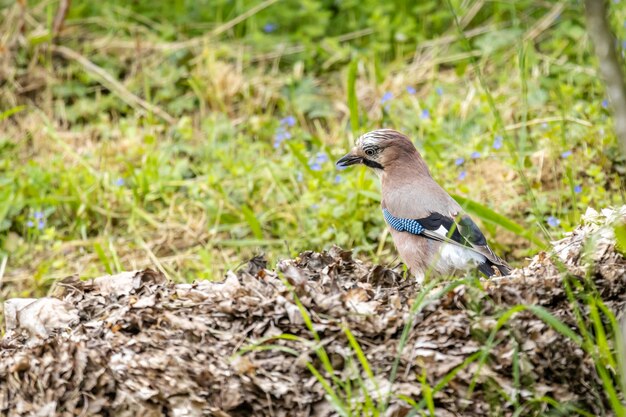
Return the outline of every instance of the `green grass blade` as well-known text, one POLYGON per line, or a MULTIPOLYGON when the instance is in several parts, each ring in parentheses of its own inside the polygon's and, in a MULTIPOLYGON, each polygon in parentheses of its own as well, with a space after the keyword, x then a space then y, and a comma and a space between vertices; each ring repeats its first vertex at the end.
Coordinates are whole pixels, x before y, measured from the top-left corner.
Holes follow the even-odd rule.
POLYGON ((595 360, 596 369, 602 381, 605 390, 605 394, 608 396, 611 407, 615 413, 616 416, 621 417, 626 416, 626 409, 623 404, 622 404, 613 384, 613 380, 606 368, 602 364, 595 360))
POLYGON ((434 393, 438 392, 444 388, 460 371, 464 369, 477 359, 480 357, 480 352, 475 352, 475 353, 466 358, 463 362, 443 377, 441 381, 437 383, 434 389, 434 393))
POLYGON ((421 376, 420 381, 422 389, 422 395, 425 402, 429 411, 430 417, 435 417, 435 410, 434 399, 433 394, 434 396, 433 389, 427 381, 426 375, 426 371, 424 368, 421 376))
MULTIPOLYGON (((381 398, 380 394, 380 390, 378 382, 372 370, 368 360, 366 356, 360 346, 360 345, 348 327, 343 326, 344 333, 345 333, 350 345, 355 353, 359 362, 369 379, 372 383, 376 391, 377 398, 380 400, 381 398)), ((366 410, 375 410, 375 408, 371 402, 366 403, 366 410)), ((366 400, 369 396, 365 390, 366 400)))
POLYGON ((409 405, 414 408, 417 408, 418 404, 414 399, 408 396, 403 394, 400 394, 395 397, 405 402, 409 405))
POLYGON ((619 224, 614 226, 614 230, 616 241, 616 248, 622 255, 626 256, 626 224, 619 224))
POLYGON ((0 114, 0 121, 1 121, 8 118, 13 115, 25 109, 27 107, 23 105, 20 105, 7 110, 1 113, 0 114))
POLYGON ((15 195, 13 190, 7 186, 6 191, 0 194, 0 227, 9 216, 9 212, 13 203, 15 199, 15 195))
POLYGON ((590 303, 590 309, 595 335, 596 333, 596 342, 599 352, 599 357, 595 357, 594 361, 612 408, 617 416, 626 416, 626 408, 620 400, 620 395, 615 387, 617 378, 618 383, 616 387, 622 389, 622 383, 621 376, 618 374, 616 379, 611 376, 624 370, 621 366, 620 359, 615 357, 611 349, 603 321, 600 316, 599 310, 605 315, 610 325, 610 330, 615 336, 615 350, 618 355, 624 350, 621 345, 619 325, 615 316, 600 299, 593 298, 590 303))
POLYGON ((520 379, 520 363, 519 356, 520 354, 519 349, 519 345, 520 344, 516 343, 514 349, 512 360, 513 376, 513 386, 515 390, 513 396, 513 404, 519 407, 519 403, 518 399, 521 388, 520 379))
POLYGON ((626 348, 624 345, 624 335, 622 331, 623 330, 613 312, 609 310, 607 306, 600 300, 598 300, 598 307, 609 320, 614 338, 615 348, 615 354, 619 369, 617 371, 620 380, 622 395, 626 392, 626 348))
POLYGON ((307 367, 309 370, 320 383, 331 400, 331 402, 334 406, 336 411, 342 416, 347 417, 349 416, 348 407, 342 402, 337 394, 332 387, 328 382, 311 363, 306 363, 307 367))
MULTIPOLYGON (((295 335, 285 333, 278 335, 265 337, 249 345, 244 346, 239 349, 233 356, 240 356, 250 351, 255 350, 259 347, 264 346, 269 346, 264 344, 271 340, 284 340, 297 342, 301 343, 305 343, 307 341, 295 335)), ((270 345, 273 346, 279 346, 285 349, 285 346, 279 345, 270 345)))
POLYGON ((358 342, 348 327, 344 327, 343 329, 353 350, 355 353, 360 363, 367 375, 371 380, 375 381, 375 377, 372 371, 368 361, 358 342))
POLYGON ((352 132, 355 134, 358 132, 359 128, 358 100, 356 93, 356 82, 358 66, 358 60, 354 59, 350 64, 348 71, 347 88, 348 102, 348 106, 350 114, 350 123, 352 132))
POLYGON ((492 223, 512 232, 519 236, 523 237, 541 247, 546 247, 547 244, 536 236, 529 232, 526 228, 489 208, 468 198, 457 195, 451 195, 468 213, 488 222, 492 223))
MULTIPOLYGON (((464 369, 477 359, 481 357, 482 353, 481 351, 478 351, 468 357, 459 365, 452 370, 441 379, 434 388, 432 392, 432 396, 438 392, 447 386, 447 385, 460 371, 464 369)), ((426 399, 425 395, 419 403, 413 402, 411 404, 415 411, 421 410, 426 404, 426 399)))
POLYGON ((113 268, 109 259, 101 245, 97 242, 95 242, 94 245, 94 250, 96 253, 100 261, 104 267, 108 275, 109 274, 113 274, 113 268))
MULTIPOLYGON (((543 396, 529 401, 524 405, 541 404, 546 404, 553 408, 555 412, 549 415, 569 416, 573 413, 585 417, 595 417, 595 415, 577 407, 573 404, 569 403, 564 403, 556 400, 548 396, 543 396)), ((524 415, 529 415, 525 407, 520 407, 511 417, 516 417, 524 415)))
POLYGON ((381 198, 380 193, 367 190, 359 190, 358 189, 357 194, 364 197, 377 203, 381 201, 381 198))
MULTIPOLYGON (((357 406, 357 409, 352 408, 351 410, 355 415, 363 416, 378 415, 379 413, 375 405, 374 406, 374 401, 367 388, 364 382, 359 375, 356 379, 359 387, 362 393, 362 397, 358 403, 354 402, 357 406)), ((347 397, 345 402, 354 406, 349 397, 347 397)), ((378 396, 378 387, 376 387, 377 391, 378 396)))
POLYGON ((308 312, 294 293, 294 299, 304 321, 306 326, 312 334, 318 345, 314 349, 317 355, 325 369, 332 378, 334 375, 334 369, 330 360, 326 352, 323 347, 318 344, 321 342, 321 340, 314 328, 312 321, 308 312))
POLYGON ((547 324, 551 326, 555 330, 576 343, 577 345, 582 346, 583 342, 582 338, 572 330, 566 325, 541 306, 535 305, 526 306, 526 308, 547 324))
POLYGON ((115 273, 119 273, 123 271, 123 269, 114 244, 113 239, 109 239, 108 244, 109 248, 109 252, 111 255, 112 261, 112 265, 115 269, 115 273))
POLYGON ((255 214, 253 210, 249 207, 244 205, 245 206, 241 206, 241 211, 251 230, 256 239, 261 240, 263 239, 263 234, 262 227, 255 214))
POLYGON ((577 281, 566 275, 563 280, 564 288, 569 302, 572 307, 572 310, 576 319, 578 329, 580 333, 587 349, 589 345, 593 345, 593 340, 586 327, 584 318, 578 301, 572 288, 572 285, 579 290, 583 289, 582 288, 581 283, 577 281))
POLYGON ((287 141, 283 143, 285 143, 293 155, 298 161, 301 165, 304 170, 305 170, 311 175, 315 176, 319 178, 321 177, 321 173, 318 171, 313 171, 310 166, 307 156, 305 155, 300 147, 300 145, 293 141, 287 141))
POLYGON ((595 343, 601 358, 602 362, 606 362, 613 370, 617 370, 617 364, 611 352, 611 348, 605 331, 603 322, 600 316, 595 299, 591 298, 589 304, 588 302, 589 314, 592 322, 595 338, 595 343))

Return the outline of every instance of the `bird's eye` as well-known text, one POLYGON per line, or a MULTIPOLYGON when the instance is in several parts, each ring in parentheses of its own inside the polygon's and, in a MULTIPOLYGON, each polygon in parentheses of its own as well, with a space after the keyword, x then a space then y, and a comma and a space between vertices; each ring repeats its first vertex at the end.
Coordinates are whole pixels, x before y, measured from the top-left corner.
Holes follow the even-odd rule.
POLYGON ((376 152, 375 150, 370 148, 365 150, 365 154, 368 156, 373 156, 377 153, 376 152))

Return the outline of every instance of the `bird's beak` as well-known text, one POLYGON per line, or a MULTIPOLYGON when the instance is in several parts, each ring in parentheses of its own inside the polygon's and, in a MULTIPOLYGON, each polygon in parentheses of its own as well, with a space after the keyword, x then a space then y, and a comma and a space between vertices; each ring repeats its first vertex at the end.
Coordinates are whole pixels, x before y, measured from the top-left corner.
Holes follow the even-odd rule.
POLYGON ((363 162, 363 160, 361 157, 357 156, 352 153, 348 153, 336 162, 336 166, 339 167, 347 167, 351 165, 358 164, 363 162))

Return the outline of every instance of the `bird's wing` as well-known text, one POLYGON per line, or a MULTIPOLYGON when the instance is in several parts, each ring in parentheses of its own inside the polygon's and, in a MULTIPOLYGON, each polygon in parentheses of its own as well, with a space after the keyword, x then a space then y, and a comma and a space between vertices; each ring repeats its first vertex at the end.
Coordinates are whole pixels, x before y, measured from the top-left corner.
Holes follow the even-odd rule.
POLYGON ((510 270, 510 266, 495 254, 488 245, 486 240, 482 232, 469 216, 465 214, 458 215, 456 218, 439 213, 433 212, 427 217, 416 219, 425 229, 423 235, 432 239, 464 247, 482 255, 499 269, 502 273, 507 274, 510 270))

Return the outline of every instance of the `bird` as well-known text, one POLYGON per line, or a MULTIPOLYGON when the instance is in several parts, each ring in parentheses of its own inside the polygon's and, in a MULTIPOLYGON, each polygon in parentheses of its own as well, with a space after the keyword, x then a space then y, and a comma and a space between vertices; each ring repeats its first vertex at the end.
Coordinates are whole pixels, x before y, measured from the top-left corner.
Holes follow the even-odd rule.
POLYGON ((398 253, 418 282, 438 276, 455 276, 475 268, 488 277, 509 275, 511 267, 490 248, 483 233, 473 220, 449 194, 433 179, 426 163, 410 139, 405 135, 393 129, 379 129, 364 134, 358 138, 352 150, 335 163, 342 168, 361 163, 374 171, 380 179, 382 199, 381 206, 383 214, 398 253))

